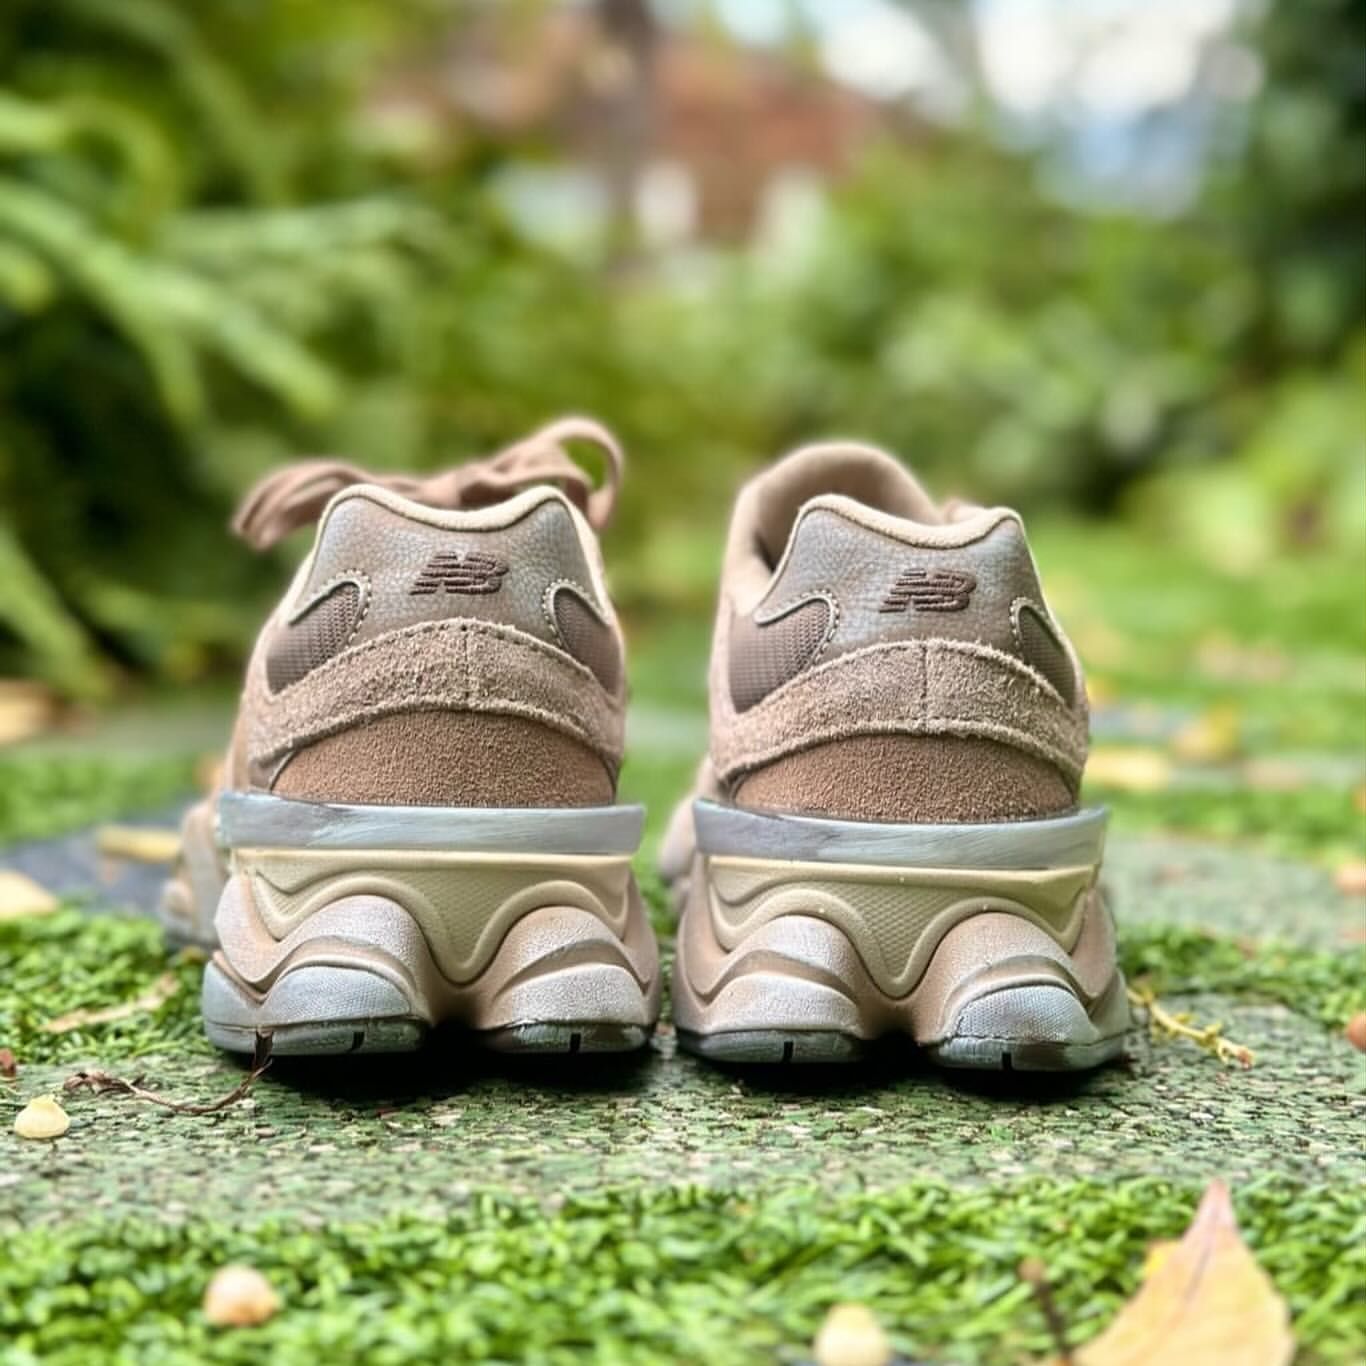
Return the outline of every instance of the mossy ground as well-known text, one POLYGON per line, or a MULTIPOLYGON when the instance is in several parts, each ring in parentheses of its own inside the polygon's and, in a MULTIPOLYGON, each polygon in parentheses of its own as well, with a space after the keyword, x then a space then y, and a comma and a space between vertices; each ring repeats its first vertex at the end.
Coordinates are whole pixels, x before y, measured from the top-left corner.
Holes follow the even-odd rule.
MULTIPOLYGON (((677 1056, 666 1029, 647 1058, 615 1067, 511 1067, 469 1054, 457 1036, 412 1059, 271 1069, 243 1102, 212 1116, 173 1115, 119 1096, 68 1095, 72 1131, 56 1145, 21 1143, 8 1129, 20 1103, 92 1064, 182 1097, 212 1098, 243 1075, 202 1040, 196 1018, 197 963, 174 963, 181 990, 156 1012, 55 1036, 42 1026, 58 1013, 130 999, 168 968, 155 928, 97 904, 0 926, 0 1042, 20 1057, 19 1080, 0 1084, 0 1363, 558 1360, 739 1362, 799 1359, 827 1305, 843 1298, 869 1302, 905 1351, 943 1362, 1010 1362, 1048 1351, 1046 1329, 1015 1269, 1030 1254, 1047 1264, 1074 1340, 1087 1338, 1137 1284, 1147 1243, 1180 1233, 1209 1177, 1229 1180, 1247 1239, 1292 1306, 1303 1362, 1358 1362, 1366 1352, 1366 1062, 1341 1039, 1342 1021, 1366 1005, 1366 907, 1334 887, 1332 865, 1362 847, 1359 801, 1362 642, 1347 635, 1344 585, 1290 567, 1247 585, 1200 574, 1124 543, 1066 530, 1039 546, 1054 598, 1117 699, 1096 718, 1107 743, 1153 747, 1209 705, 1238 709, 1236 753, 1204 767, 1176 759, 1177 782, 1155 791, 1108 790, 1117 830, 1107 865, 1129 971, 1258 1051, 1251 1071, 1232 1070, 1188 1045, 1137 1040, 1130 1064, 1066 1086, 1019 1088, 952 1085, 893 1049, 854 1073, 743 1075, 677 1056), (286 1306, 266 1327, 229 1332, 209 1329, 197 1308, 208 1274, 226 1261, 246 1261, 270 1275, 286 1306), (1276 790, 1247 781, 1243 764, 1281 761, 1276 790)), ((163 802, 188 780, 192 756, 141 751, 90 758, 51 751, 0 761, 0 842, 32 838, 163 802)), ((652 842, 690 773, 700 738, 700 628, 638 633, 633 751, 623 787, 650 805, 652 842)), ((656 883, 644 872, 662 931, 669 927, 656 883)))

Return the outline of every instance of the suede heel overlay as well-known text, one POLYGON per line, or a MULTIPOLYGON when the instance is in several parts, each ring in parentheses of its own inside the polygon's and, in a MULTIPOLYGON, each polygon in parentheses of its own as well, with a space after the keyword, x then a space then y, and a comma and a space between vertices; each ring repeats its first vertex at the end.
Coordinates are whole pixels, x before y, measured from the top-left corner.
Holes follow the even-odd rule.
POLYGON ((901 823, 965 823, 1034 820, 1067 814, 1075 809, 1076 793, 1057 769, 1046 761, 991 740, 951 736, 869 735, 828 742, 775 761, 747 775, 734 790, 733 803, 746 808, 847 820, 901 823))
POLYGON ((1056 767, 1073 789, 1079 782, 1087 751, 1087 717, 1083 709, 1070 707, 1043 676, 1012 655, 979 643, 949 640, 917 640, 874 646, 839 656, 800 675, 741 715, 734 713, 721 690, 713 686, 712 760, 721 779, 732 786, 749 773, 786 756, 825 743, 859 735, 944 735, 993 740, 1037 757, 1056 767))
POLYGON ((614 781, 602 760, 579 741, 527 718, 469 712, 423 711, 385 716, 315 742, 296 752, 276 778, 273 794, 298 800, 347 804, 493 808, 601 806, 614 802, 614 781))
POLYGON ((624 736, 623 700, 607 694, 591 672, 564 652, 514 628, 467 620, 447 620, 407 627, 342 652, 297 683, 271 696, 261 669, 252 669, 245 700, 247 757, 255 770, 276 770, 284 757, 320 740, 385 716, 428 709, 521 716, 580 741, 615 774, 621 759, 624 736))

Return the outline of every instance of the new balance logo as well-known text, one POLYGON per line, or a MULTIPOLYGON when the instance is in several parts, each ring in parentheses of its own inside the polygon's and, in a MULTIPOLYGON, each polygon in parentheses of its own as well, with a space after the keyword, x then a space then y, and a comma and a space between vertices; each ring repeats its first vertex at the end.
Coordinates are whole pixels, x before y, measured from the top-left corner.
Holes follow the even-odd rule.
POLYGON ((882 613, 899 613, 912 609, 929 612, 950 612, 965 610, 978 583, 975 576, 967 572, 948 569, 935 570, 911 569, 903 572, 895 581, 879 609, 882 613))
POLYGON ((449 594, 491 594, 499 591, 510 567, 493 556, 477 551, 438 553, 432 557, 415 580, 410 590, 412 596, 432 595, 443 591, 449 594))

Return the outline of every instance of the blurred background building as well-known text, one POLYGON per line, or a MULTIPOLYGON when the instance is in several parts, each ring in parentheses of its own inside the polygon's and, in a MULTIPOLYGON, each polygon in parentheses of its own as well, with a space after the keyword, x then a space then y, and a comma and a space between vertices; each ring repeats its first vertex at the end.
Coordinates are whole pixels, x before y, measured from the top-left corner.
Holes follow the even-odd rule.
POLYGON ((1279 555, 1322 557, 1326 572, 1361 576, 1366 525, 1366 16, 1358 0, 417 0, 399 5, 353 0, 9 0, 0 11, 0 582, 0 675, 30 675, 59 697, 97 700, 139 681, 230 678, 282 565, 259 562, 222 532, 234 500, 264 469, 301 451, 335 450, 379 468, 432 468, 502 444, 557 411, 590 410, 618 428, 632 455, 625 504, 610 545, 623 605, 637 632, 675 613, 706 615, 723 508, 744 472, 801 439, 846 432, 895 447, 934 484, 1051 517, 1117 518, 1232 575, 1279 555))

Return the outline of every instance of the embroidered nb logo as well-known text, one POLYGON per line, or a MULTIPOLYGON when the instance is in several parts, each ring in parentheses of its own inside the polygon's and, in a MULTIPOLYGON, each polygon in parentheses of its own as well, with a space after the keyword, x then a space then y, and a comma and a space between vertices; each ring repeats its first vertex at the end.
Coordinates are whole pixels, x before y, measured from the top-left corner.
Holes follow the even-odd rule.
POLYGON ((936 612, 960 611, 966 609, 977 584, 975 576, 967 572, 949 569, 932 570, 910 569, 903 572, 895 581, 879 609, 882 613, 898 613, 913 608, 919 611, 936 612))
POLYGON ((437 553, 428 562, 411 586, 410 596, 431 595, 444 591, 449 594, 490 594, 498 592, 510 566, 491 555, 477 551, 437 553))

